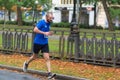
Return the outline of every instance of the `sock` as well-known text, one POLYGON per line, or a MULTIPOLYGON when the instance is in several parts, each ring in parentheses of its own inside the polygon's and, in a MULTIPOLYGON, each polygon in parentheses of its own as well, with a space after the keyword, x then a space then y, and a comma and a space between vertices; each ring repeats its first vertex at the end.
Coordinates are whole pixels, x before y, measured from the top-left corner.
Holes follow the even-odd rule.
POLYGON ((53 73, 49 72, 48 71, 48 75, 51 75, 53 73))

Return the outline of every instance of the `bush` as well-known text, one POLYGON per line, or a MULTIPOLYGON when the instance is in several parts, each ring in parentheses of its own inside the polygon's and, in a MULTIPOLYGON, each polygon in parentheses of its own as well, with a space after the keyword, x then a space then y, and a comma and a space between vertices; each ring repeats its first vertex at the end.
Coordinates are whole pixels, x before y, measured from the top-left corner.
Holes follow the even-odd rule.
POLYGON ((79 27, 79 28, 88 29, 93 28, 89 26, 84 24, 80 24, 79 27))
POLYGON ((50 26, 57 27, 66 28, 70 27, 70 23, 67 23, 62 22, 58 23, 54 23, 50 26))
POLYGON ((120 30, 120 27, 114 26, 114 30, 120 30))
MULTIPOLYGON (((65 28, 69 28, 70 27, 70 23, 61 22, 59 23, 54 23, 53 22, 52 27, 58 27, 65 28)), ((88 29, 94 29, 94 26, 84 25, 86 24, 81 24, 80 23, 79 28, 88 29)), ((103 27, 101 26, 96 26, 96 29, 103 29, 103 27)))
POLYGON ((6 21, 6 24, 10 24, 17 25, 17 21, 6 21))
POLYGON ((23 21, 23 25, 28 26, 32 26, 33 24, 33 22, 27 22, 23 21))
MULTIPOLYGON (((17 23, 17 21, 6 21, 5 24, 11 24, 16 25, 17 23)), ((0 24, 4 24, 4 20, 2 20, 1 19, 0 24)))
MULTIPOLYGON (((23 25, 28 26, 34 25, 33 24, 33 22, 27 22, 23 21, 23 25)), ((17 21, 6 21, 6 24, 10 24, 17 25, 17 21)), ((4 20, 0 20, 0 24, 4 24, 4 20)))
POLYGON ((0 20, 0 24, 4 24, 4 20, 0 20))
MULTIPOLYGON (((79 27, 85 29, 94 29, 94 25, 92 26, 87 25, 83 24, 80 24, 79 27)), ((103 29, 103 27, 101 26, 96 26, 96 29, 103 29)))

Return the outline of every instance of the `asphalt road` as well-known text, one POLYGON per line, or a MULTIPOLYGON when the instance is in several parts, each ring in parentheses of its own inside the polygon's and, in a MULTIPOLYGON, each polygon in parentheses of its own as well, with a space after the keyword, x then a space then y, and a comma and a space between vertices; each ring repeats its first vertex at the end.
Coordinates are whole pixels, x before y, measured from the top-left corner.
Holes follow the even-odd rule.
POLYGON ((31 76, 33 75, 21 73, 9 71, 7 70, 0 70, 0 80, 41 80, 41 79, 31 76))

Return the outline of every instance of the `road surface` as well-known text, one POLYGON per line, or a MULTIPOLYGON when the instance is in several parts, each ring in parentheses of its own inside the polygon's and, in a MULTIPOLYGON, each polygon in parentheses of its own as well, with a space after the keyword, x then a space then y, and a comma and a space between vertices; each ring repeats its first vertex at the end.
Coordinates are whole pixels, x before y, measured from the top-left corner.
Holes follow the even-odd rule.
POLYGON ((42 80, 39 78, 37 78, 29 74, 20 73, 7 70, 0 70, 0 80, 42 80))

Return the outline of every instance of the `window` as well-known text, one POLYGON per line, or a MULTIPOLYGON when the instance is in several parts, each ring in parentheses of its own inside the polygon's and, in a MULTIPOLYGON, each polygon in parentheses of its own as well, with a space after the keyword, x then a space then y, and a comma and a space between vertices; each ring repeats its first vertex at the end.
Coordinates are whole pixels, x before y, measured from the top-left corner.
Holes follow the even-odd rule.
POLYGON ((67 10, 62 10, 61 15, 62 13, 62 22, 68 22, 69 20, 69 11, 67 10))
POLYGON ((73 0, 61 0, 61 4, 73 4, 73 0))

